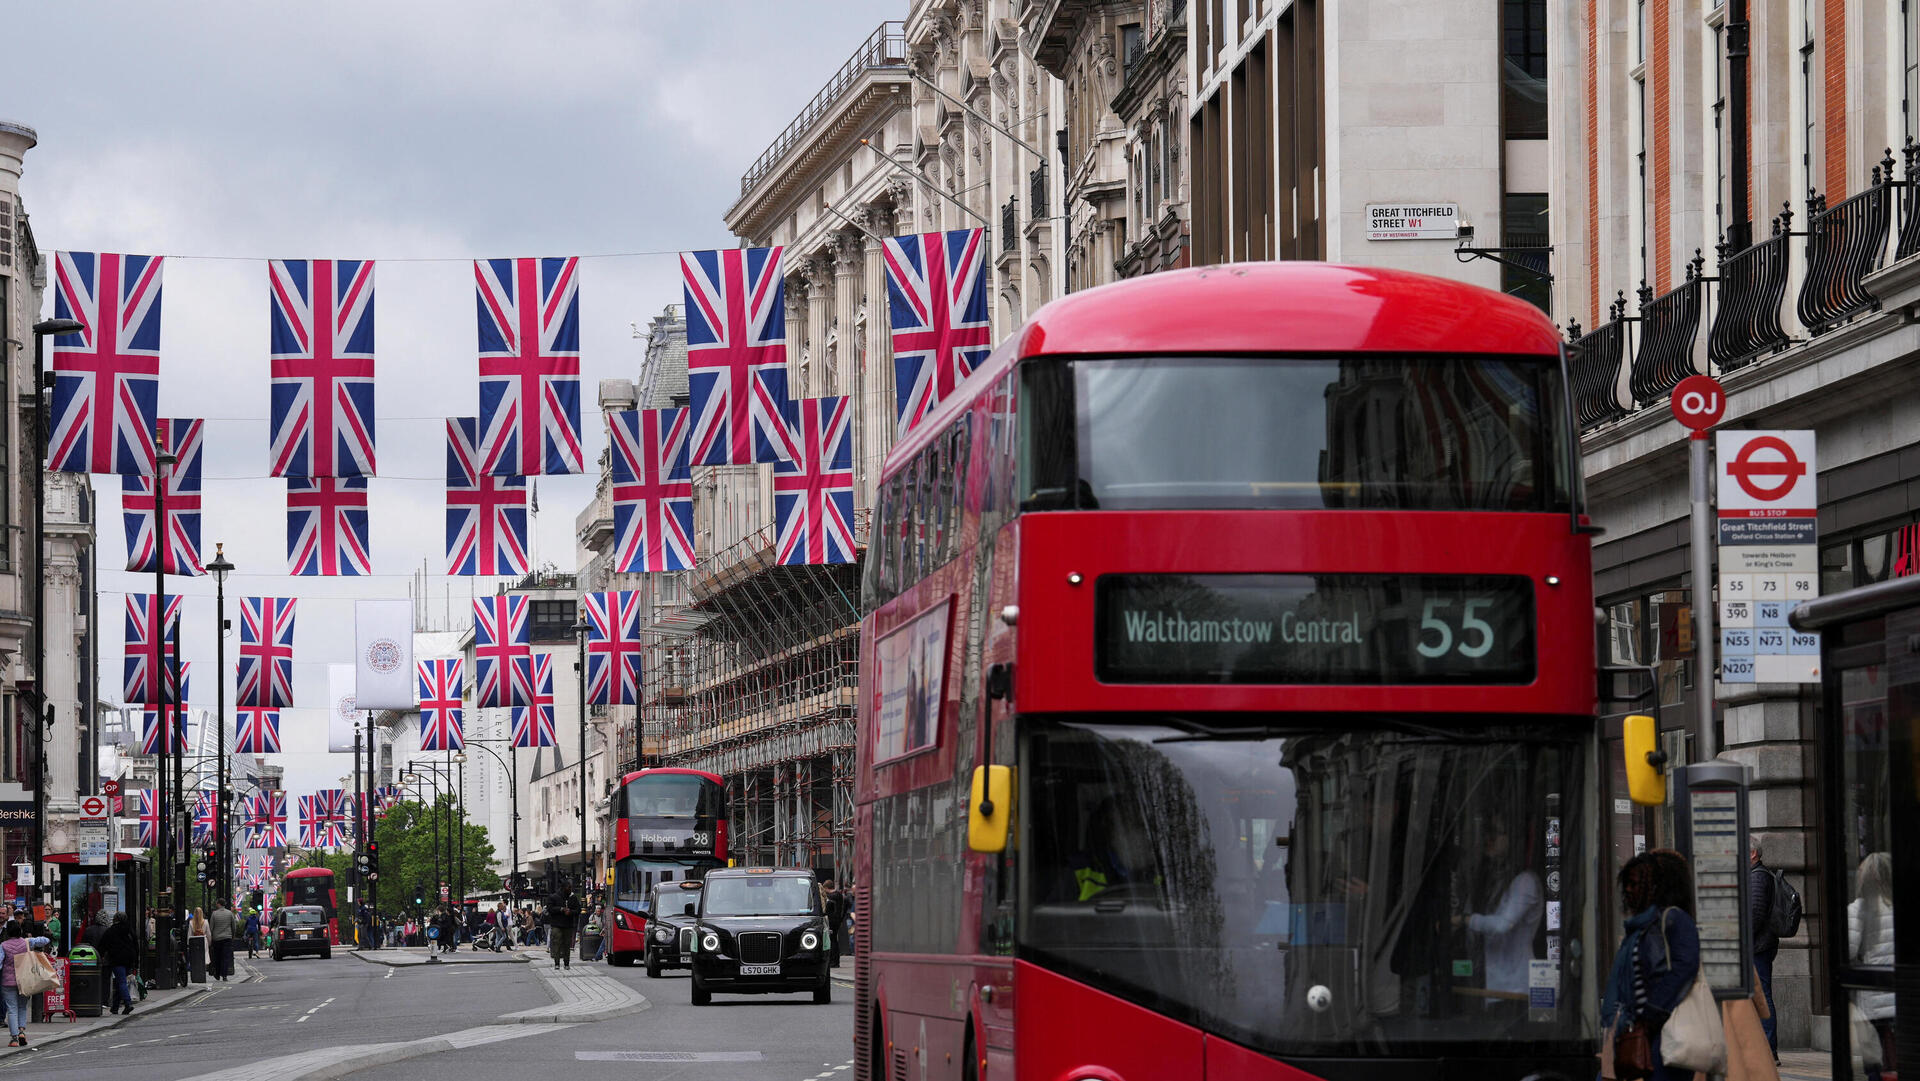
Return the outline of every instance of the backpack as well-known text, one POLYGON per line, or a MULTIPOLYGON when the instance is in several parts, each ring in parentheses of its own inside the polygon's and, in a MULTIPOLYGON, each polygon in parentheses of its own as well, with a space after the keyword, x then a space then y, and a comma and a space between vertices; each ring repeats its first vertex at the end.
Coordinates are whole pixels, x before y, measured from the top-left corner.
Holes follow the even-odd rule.
POLYGON ((1768 929, 1778 940, 1792 938, 1800 928, 1804 911, 1801 895, 1788 883, 1783 872, 1769 868, 1768 873, 1772 880, 1767 917, 1768 929))

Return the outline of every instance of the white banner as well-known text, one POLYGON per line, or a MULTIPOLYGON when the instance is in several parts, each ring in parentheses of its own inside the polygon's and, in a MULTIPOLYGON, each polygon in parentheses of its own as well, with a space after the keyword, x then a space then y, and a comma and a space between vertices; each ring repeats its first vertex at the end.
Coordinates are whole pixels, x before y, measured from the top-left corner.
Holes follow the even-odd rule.
POLYGON ((357 710, 379 709, 413 710, 417 705, 414 678, 415 667, 412 644, 412 601, 407 599, 392 600, 357 600, 355 607, 356 641, 354 692, 357 710))
POLYGON ((328 751, 352 753, 355 748, 355 726, 363 714, 356 704, 355 665, 328 665, 328 751))

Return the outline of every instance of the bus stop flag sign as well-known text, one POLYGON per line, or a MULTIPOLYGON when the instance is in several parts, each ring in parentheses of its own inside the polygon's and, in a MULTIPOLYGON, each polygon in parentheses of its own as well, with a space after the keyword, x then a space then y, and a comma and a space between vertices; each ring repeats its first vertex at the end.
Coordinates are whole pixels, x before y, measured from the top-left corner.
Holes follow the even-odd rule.
POLYGON ((1812 431, 1721 431, 1716 432, 1721 650, 1722 683, 1790 683, 1819 681, 1819 634, 1795 632, 1786 619, 1795 606, 1818 595, 1817 482, 1815 435, 1812 431))

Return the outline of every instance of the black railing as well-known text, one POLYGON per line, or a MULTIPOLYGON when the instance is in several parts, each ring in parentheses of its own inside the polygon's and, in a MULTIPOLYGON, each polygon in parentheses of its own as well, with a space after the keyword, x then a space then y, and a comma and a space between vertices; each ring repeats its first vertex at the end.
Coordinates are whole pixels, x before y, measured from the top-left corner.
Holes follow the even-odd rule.
POLYGON ((1872 169, 1872 183, 1867 189, 1828 208, 1824 195, 1809 193, 1806 241, 1806 275, 1797 301, 1800 321, 1815 335, 1831 329, 1859 314, 1879 308, 1879 302, 1864 286, 1864 276, 1880 268, 1890 224, 1893 161, 1890 149, 1883 162, 1872 169))
POLYGON ((1012 197, 1001 207, 1001 250, 1005 252, 1014 250, 1018 233, 1017 199, 1012 197))
POLYGON ((1915 180, 1916 164, 1920 162, 1920 145, 1910 139, 1903 148, 1906 178, 1901 190, 1902 223, 1896 249, 1896 259, 1904 259, 1920 252, 1920 181, 1915 180))
POLYGON ((1576 418, 1583 431, 1625 416, 1630 409, 1620 401, 1618 383, 1627 342, 1624 294, 1610 306, 1611 321, 1583 335, 1577 322, 1570 322, 1568 329, 1568 358, 1576 418))
POLYGON ((1047 217, 1049 210, 1048 187, 1048 166, 1043 162, 1040 166, 1030 172, 1030 200, 1029 204, 1031 219, 1035 221, 1047 217))
POLYGON ((1643 407, 1665 397, 1681 380, 1695 373, 1694 352, 1705 294, 1704 258, 1696 248, 1695 258, 1687 265, 1684 284, 1656 299, 1643 283, 1640 293, 1641 339, 1630 370, 1629 388, 1632 399, 1643 407))
POLYGON ((778 160, 800 140, 867 72, 885 68, 904 68, 906 64, 906 44, 903 21, 888 21, 882 23, 853 53, 836 73, 785 129, 747 169, 741 180, 742 197, 772 171, 778 160))
POLYGON ((1781 351, 1791 343, 1781 325, 1780 312, 1787 285, 1789 226, 1793 215, 1789 205, 1773 222, 1773 236, 1734 254, 1724 243, 1716 248, 1719 258, 1719 300, 1708 338, 1709 359, 1726 371, 1742 367, 1766 353, 1781 351))

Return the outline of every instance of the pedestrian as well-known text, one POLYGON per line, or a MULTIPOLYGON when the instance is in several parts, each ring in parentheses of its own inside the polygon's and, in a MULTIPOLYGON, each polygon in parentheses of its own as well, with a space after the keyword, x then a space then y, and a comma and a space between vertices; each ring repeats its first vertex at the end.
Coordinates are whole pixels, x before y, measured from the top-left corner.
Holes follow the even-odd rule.
MULTIPOLYGON (((1892 900, 1892 866, 1889 852, 1873 852, 1864 859, 1856 871, 1855 898, 1847 906, 1849 958, 1853 965, 1891 969, 1895 966, 1895 918, 1892 900)), ((1853 992, 1852 1008, 1856 1017, 1865 1019, 1879 1046, 1854 1046, 1853 1053, 1861 1057, 1868 1081, 1879 1081, 1896 1075, 1894 1028, 1896 1013, 1896 993, 1890 990, 1853 992), (1877 1056, 1878 1066, 1872 1064, 1877 1056)), ((1855 1044, 1867 1044, 1861 1025, 1854 1023, 1855 1044)))
POLYGON ((848 909, 849 901, 844 890, 835 882, 830 881, 825 899, 825 907, 828 920, 829 940, 831 944, 831 966, 836 968, 840 966, 844 944, 841 929, 848 909))
POLYGON ((114 916, 112 924, 101 939, 102 960, 111 968, 113 980, 113 996, 110 1012, 130 1014, 133 1008, 133 999, 129 985, 129 973, 136 970, 139 962, 139 944, 135 936, 132 923, 127 913, 121 912, 114 916))
POLYGON ((236 917, 225 900, 216 898, 214 910, 208 920, 209 936, 212 958, 213 978, 225 982, 232 974, 236 917))
POLYGON ((57 911, 50 915, 45 927, 45 935, 51 939, 53 949, 58 955, 66 952, 64 940, 62 936, 62 924, 57 911))
POLYGON ((10 1047, 25 1047, 28 1042, 24 1029, 31 997, 20 995, 18 988, 16 965, 18 958, 27 951, 46 947, 52 941, 46 937, 27 937, 26 926, 21 920, 9 920, 0 931, 0 999, 4 1004, 11 1037, 10 1047))
POLYGON ((248 952, 248 957, 252 959, 256 958, 259 943, 260 929, 260 919, 258 910, 250 908, 244 924, 244 931, 248 952))
POLYGON ((548 948, 556 969, 564 967, 570 969, 572 941, 578 910, 577 903, 570 885, 563 883, 548 901, 546 908, 546 926, 549 937, 548 948))
POLYGON ((82 936, 84 944, 98 951, 100 950, 101 942, 108 928, 108 921, 104 912, 96 912, 92 920, 88 924, 82 936))
POLYGON ((1603 997, 1601 1019, 1613 1047, 1616 1071, 1622 1069, 1628 1051, 1643 1038, 1652 1081, 1692 1081, 1692 1070, 1668 1069, 1661 1059, 1661 1029, 1689 992, 1699 969, 1699 937, 1691 910, 1692 894, 1689 871, 1683 855, 1670 849, 1654 849, 1631 858, 1617 874, 1624 910, 1629 913, 1603 997))
POLYGON ((1774 901, 1775 884, 1773 871, 1764 864, 1760 837, 1753 833, 1750 837, 1749 904, 1753 965, 1768 1008, 1768 1016, 1762 1020, 1762 1026, 1775 1061, 1778 1065, 1777 1022, 1772 984, 1773 970, 1779 947, 1779 940, 1772 930, 1771 914, 1774 901))

